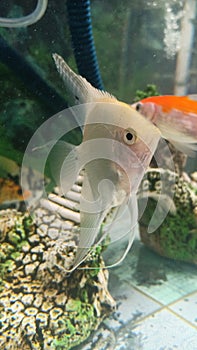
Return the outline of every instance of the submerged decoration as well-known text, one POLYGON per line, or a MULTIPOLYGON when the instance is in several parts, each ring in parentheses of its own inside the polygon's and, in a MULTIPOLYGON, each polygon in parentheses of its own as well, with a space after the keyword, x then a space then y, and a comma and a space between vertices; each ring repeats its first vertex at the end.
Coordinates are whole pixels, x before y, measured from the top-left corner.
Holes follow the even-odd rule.
MULTIPOLYGON (((142 182, 138 193, 139 201, 139 206, 144 197, 148 198, 148 204, 144 212, 139 221, 140 235, 143 243, 156 252, 163 256, 174 259, 197 264, 197 180, 195 174, 190 176, 184 172, 184 169, 186 161, 186 156, 175 150, 171 145, 171 152, 173 152, 175 167, 175 171, 159 169, 154 167, 154 163, 147 171, 146 178, 142 182), (160 207, 160 212, 165 209, 165 205, 169 206, 171 202, 171 209, 167 216, 161 225, 152 233, 148 232, 149 221, 156 207, 157 199, 163 196, 163 202, 164 208, 160 207), (161 194, 162 185, 161 178, 161 172, 163 177, 165 177, 165 188, 161 194)), ((169 161, 166 158, 166 163, 169 161)))
POLYGON ((34 211, 34 220, 26 213, 22 214, 14 210, 7 209, 0 212, 0 240, 1 244, 0 251, 0 348, 7 350, 15 349, 38 350, 51 350, 70 349, 79 344, 87 338, 91 331, 95 330, 102 320, 111 310, 116 305, 107 289, 108 274, 104 267, 100 254, 101 248, 97 248, 89 257, 88 263, 94 268, 94 263, 98 268, 91 270, 78 270, 70 276, 64 272, 72 262, 76 246, 78 227, 78 213, 73 212, 73 221, 67 219, 69 210, 54 202, 58 198, 61 202, 61 197, 55 196, 52 201, 45 201, 34 211))
POLYGON ((154 92, 154 96, 150 96, 149 90, 144 91, 139 91, 134 106, 141 113, 159 127, 162 134, 168 141, 165 147, 158 147, 155 154, 147 171, 146 176, 141 183, 138 194, 139 207, 143 207, 143 201, 148 198, 148 202, 145 210, 141 215, 139 222, 140 235, 144 244, 161 255, 170 258, 197 264, 197 178, 193 175, 189 176, 185 171, 187 155, 181 152, 182 149, 187 153, 192 153, 196 150, 197 132, 197 108, 196 95, 186 96, 159 96, 154 86, 150 88, 154 92), (157 216, 154 216, 154 220, 159 221, 160 225, 154 222, 156 229, 150 232, 149 227, 149 223, 157 204, 158 198, 160 202, 160 207, 157 216), (160 219, 167 208, 171 208, 163 222, 160 219), (156 162, 158 158, 162 161, 160 168, 156 162), (172 163, 169 162, 169 149, 172 156, 172 163))

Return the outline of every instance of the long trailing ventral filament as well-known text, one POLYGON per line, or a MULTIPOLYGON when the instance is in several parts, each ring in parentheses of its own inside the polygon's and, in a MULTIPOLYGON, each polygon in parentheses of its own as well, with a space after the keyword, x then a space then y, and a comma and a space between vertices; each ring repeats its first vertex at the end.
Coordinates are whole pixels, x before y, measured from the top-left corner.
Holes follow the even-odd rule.
POLYGON ((18 18, 8 18, 0 17, 0 26, 3 27, 14 28, 21 27, 25 27, 35 23, 43 16, 47 8, 48 2, 48 0, 38 0, 36 8, 31 14, 18 18))

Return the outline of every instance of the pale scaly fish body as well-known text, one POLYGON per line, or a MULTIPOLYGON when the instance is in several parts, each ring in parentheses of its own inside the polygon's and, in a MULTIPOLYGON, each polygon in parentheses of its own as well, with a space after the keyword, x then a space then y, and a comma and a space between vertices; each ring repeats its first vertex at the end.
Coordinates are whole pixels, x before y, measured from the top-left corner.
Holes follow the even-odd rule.
POLYGON ((164 95, 162 96, 154 96, 146 98, 132 105, 139 112, 153 123, 159 128, 161 132, 163 137, 169 141, 179 150, 189 155, 193 155, 193 151, 197 149, 195 143, 197 143, 197 95, 182 96, 164 95))
MULTIPOLYGON (((141 180, 149 164, 160 138, 160 133, 158 129, 138 113, 134 108, 118 100, 107 92, 100 91, 91 86, 86 80, 72 71, 60 56, 54 53, 53 57, 57 67, 67 87, 76 98, 79 103, 85 103, 86 115, 83 138, 82 142, 78 147, 62 142, 59 145, 59 154, 61 159, 65 159, 60 175, 56 176, 59 181, 64 194, 68 192, 74 183, 81 168, 85 169, 80 206, 80 230, 79 243, 72 271, 82 263, 86 257, 91 248, 101 242, 105 236, 105 232, 100 238, 99 233, 100 227, 107 214, 110 212, 111 208, 115 208, 115 219, 120 218, 126 206, 130 206, 131 217, 122 229, 120 236, 115 238, 111 234, 111 239, 117 240, 128 233, 128 246, 126 252, 130 247, 134 237, 133 228, 137 222, 137 206, 136 193, 141 180), (64 157, 65 152, 68 156, 64 157)), ((53 166, 56 170, 61 167, 57 164, 53 166)), ((54 156, 56 163, 58 162, 57 157, 54 156)))

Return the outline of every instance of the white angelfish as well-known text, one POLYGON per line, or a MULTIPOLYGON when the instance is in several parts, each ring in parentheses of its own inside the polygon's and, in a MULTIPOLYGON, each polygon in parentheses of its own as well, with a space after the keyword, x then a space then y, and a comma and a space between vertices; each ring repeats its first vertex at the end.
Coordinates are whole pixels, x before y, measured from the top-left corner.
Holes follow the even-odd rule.
POLYGON ((59 180, 60 186, 64 194, 70 190, 75 181, 77 176, 82 168, 85 173, 82 188, 80 207, 80 230, 79 243, 72 271, 84 261, 91 248, 97 245, 102 241, 106 234, 105 232, 100 236, 100 228, 103 221, 113 207, 115 211, 114 221, 121 217, 125 207, 129 207, 131 215, 127 222, 123 222, 118 238, 117 231, 113 238, 113 232, 110 236, 112 240, 121 239, 124 235, 128 234, 128 246, 126 252, 130 247, 134 237, 133 229, 137 222, 138 217, 137 213, 136 196, 137 189, 155 151, 160 137, 160 130, 147 120, 128 104, 119 101, 107 92, 100 91, 95 88, 82 77, 74 73, 60 56, 54 53, 53 57, 57 67, 67 87, 80 103, 85 104, 86 114, 82 143, 78 146, 74 146, 64 142, 60 142, 57 146, 57 152, 59 149, 59 161, 56 153, 54 168, 60 174, 56 176, 59 180))

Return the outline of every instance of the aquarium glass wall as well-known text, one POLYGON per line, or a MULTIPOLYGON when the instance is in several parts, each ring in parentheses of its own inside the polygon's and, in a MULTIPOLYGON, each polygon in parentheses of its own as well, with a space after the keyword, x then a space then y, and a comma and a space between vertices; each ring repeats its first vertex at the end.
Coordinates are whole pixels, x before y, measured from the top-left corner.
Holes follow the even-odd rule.
POLYGON ((90 350, 168 350, 172 349, 197 350, 197 155, 197 0, 118 0, 28 0, 0 0, 0 350, 61 350, 65 349, 90 350))

